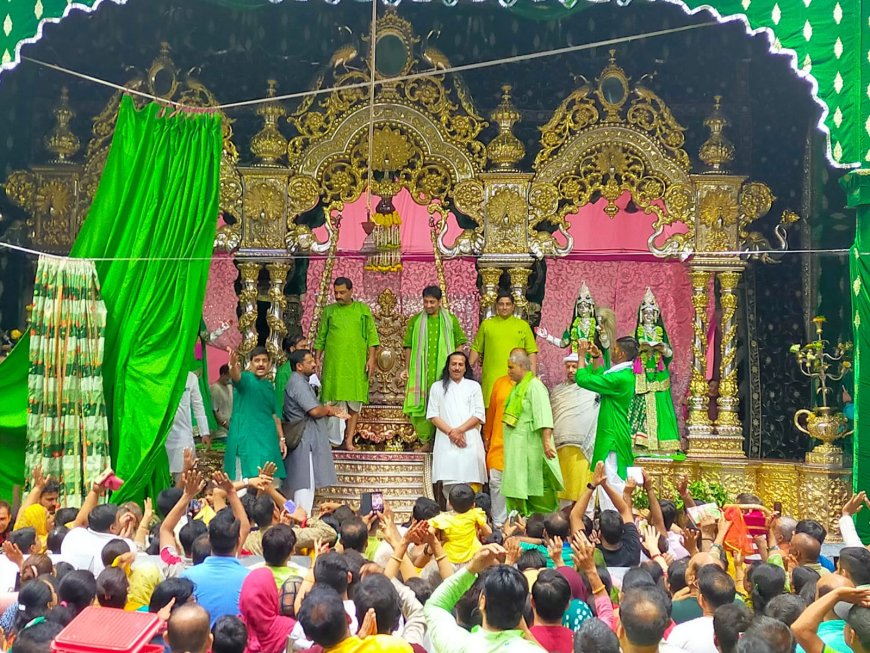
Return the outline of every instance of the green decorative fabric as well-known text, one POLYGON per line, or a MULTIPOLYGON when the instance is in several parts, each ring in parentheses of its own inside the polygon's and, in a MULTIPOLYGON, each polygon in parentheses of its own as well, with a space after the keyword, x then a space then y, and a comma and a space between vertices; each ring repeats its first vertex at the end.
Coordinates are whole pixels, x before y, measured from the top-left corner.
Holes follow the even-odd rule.
MULTIPOLYGON (((853 399, 855 409, 853 443, 853 488, 855 492, 870 491, 870 174, 849 173, 840 181, 846 193, 848 206, 857 210, 856 240, 850 251, 850 271, 852 296, 854 359, 854 384, 853 399)), ((870 541, 870 516, 865 509, 856 516, 858 531, 864 541, 870 541)))
POLYGON ((106 308, 101 298, 96 271, 92 261, 41 256, 39 260, 35 279, 30 344, 29 403, 25 457, 27 470, 38 466, 60 482, 62 504, 80 505, 87 493, 87 487, 109 463, 109 438, 103 389, 102 368, 105 340, 106 308))
POLYGON ((121 101, 114 137, 104 172, 92 206, 71 253, 75 257, 97 259, 97 269, 108 314, 103 375, 109 421, 112 458, 117 475, 127 481, 112 500, 122 501, 155 495, 170 482, 164 444, 184 388, 198 331, 218 214, 219 166, 222 144, 220 116, 204 114, 161 117, 162 107, 152 104, 137 112, 129 95, 121 101))
MULTIPOLYGON (((677 5, 689 12, 712 10, 719 20, 742 19, 752 31, 769 30, 773 33, 772 51, 793 54, 798 74, 810 80, 817 87, 816 96, 827 108, 823 123, 830 134, 828 152, 831 159, 847 167, 865 165, 870 159, 870 99, 866 91, 870 80, 870 40, 860 34, 867 31, 870 3, 857 0, 671 0, 654 0, 677 5)), ((99 7, 101 0, 0 0, 0 19, 3 25, 0 35, 1 70, 12 68, 18 63, 21 44, 38 40, 45 22, 56 22, 75 9, 91 11, 99 7)), ((548 0, 540 3, 529 0, 500 0, 500 4, 521 17, 537 20, 558 20, 574 12, 589 8, 603 0, 548 0)), ((217 7, 258 10, 273 4, 266 0, 210 0, 217 7)), ((615 7, 629 5, 633 0, 610 0, 615 7)), ((292 11, 293 3, 288 0, 279 6, 283 10, 292 11)), ((456 0, 441 0, 447 6, 461 4, 456 0)), ((122 5, 126 0, 105 0, 122 5)), ((382 4, 400 4, 391 0, 382 4)))
POLYGON ((15 485, 23 487, 25 475, 24 470, 24 454, 27 426, 28 386, 30 334, 26 333, 5 359, 0 359, 0 436, 0 451, 2 451, 2 464, 0 464, 0 498, 8 499, 12 497, 15 485))

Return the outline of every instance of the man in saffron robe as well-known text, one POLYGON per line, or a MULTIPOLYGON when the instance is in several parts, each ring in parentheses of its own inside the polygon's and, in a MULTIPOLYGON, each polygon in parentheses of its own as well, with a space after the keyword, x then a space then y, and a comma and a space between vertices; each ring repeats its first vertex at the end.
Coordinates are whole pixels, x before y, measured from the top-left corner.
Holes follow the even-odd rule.
POLYGON ((504 443, 504 424, 503 419, 505 404, 509 395, 515 384, 509 375, 505 375, 494 382, 486 410, 486 420, 484 424, 482 433, 486 448, 486 464, 488 469, 493 522, 497 527, 501 527, 508 517, 505 499, 501 491, 503 474, 505 466, 504 443))
MULTIPOLYGON (((594 450, 590 465, 593 470, 598 462, 603 462, 608 484, 620 493, 624 489, 627 468, 633 464, 632 436, 629 421, 629 412, 635 391, 635 377, 632 364, 638 353, 638 341, 631 336, 618 339, 611 350, 612 366, 608 369, 588 366, 585 354, 589 352, 596 362, 601 353, 594 344, 581 344, 580 348, 577 373, 575 378, 577 385, 600 395, 600 407, 598 417, 594 450)), ((598 496, 602 509, 613 508, 609 498, 601 491, 598 496)))
POLYGON ((442 292, 438 286, 427 286, 422 290, 423 311, 412 316, 409 320, 403 345, 404 351, 404 372, 407 382, 403 413, 409 417, 419 441, 425 449, 431 451, 435 428, 426 418, 429 393, 433 383, 439 378, 445 367, 448 355, 468 341, 456 317, 441 306, 442 292))
POLYGON ((537 344, 528 322, 514 315, 515 303, 511 294, 506 291, 500 291, 496 301, 496 315, 486 319, 481 323, 472 345, 469 360, 473 367, 482 356, 483 360, 481 382, 485 406, 488 405, 494 381, 507 373, 507 360, 512 350, 516 348, 524 349, 530 361, 530 370, 533 374, 536 370, 537 344))
POLYGON ((563 489, 563 479, 553 438, 553 419, 547 389, 531 370, 531 360, 524 349, 515 349, 509 353, 508 374, 516 383, 507 399, 503 415, 505 463, 501 489, 509 510, 515 510, 524 515, 553 512, 558 509, 558 492, 563 489))
POLYGON ((368 402, 369 380, 375 369, 375 355, 379 340, 373 317, 369 306, 353 299, 351 280, 344 277, 337 277, 332 285, 336 302, 325 307, 323 312, 314 344, 317 366, 322 370, 321 377, 322 384, 321 401, 344 409, 348 414, 344 435, 344 449, 352 450, 358 416, 363 404, 368 402))

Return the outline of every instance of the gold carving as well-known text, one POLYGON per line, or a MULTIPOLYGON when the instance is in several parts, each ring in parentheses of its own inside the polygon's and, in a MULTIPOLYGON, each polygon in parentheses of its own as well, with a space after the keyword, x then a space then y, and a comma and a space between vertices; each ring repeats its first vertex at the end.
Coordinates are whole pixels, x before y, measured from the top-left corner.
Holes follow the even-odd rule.
POLYGON ((730 237, 732 227, 736 224, 738 210, 737 199, 728 188, 715 188, 709 190, 701 196, 699 206, 699 221, 705 228, 705 238, 701 246, 704 252, 734 251, 736 245, 730 237))
MULTIPOLYGON (((737 349, 737 330, 736 313, 738 301, 736 290, 741 275, 737 270, 718 273, 722 314, 720 326, 722 332, 718 408, 718 414, 716 422, 716 433, 721 436, 739 436, 742 440, 743 430, 739 415, 739 403, 737 377, 737 368, 735 360, 737 349)), ((742 442, 731 452, 738 457, 743 457, 742 442)))
POLYGON ((713 170, 719 172, 725 166, 733 161, 735 153, 734 145, 723 135, 723 130, 729 123, 720 110, 721 96, 717 95, 714 99, 714 109, 712 114, 704 120, 704 124, 710 131, 710 137, 700 146, 699 159, 713 170))
POLYGON ((258 281, 262 264, 257 262, 237 262, 237 266, 240 271, 242 286, 239 296, 240 315, 239 320, 239 328, 243 339, 238 348, 240 356, 247 356, 253 348, 257 346, 258 336, 256 325, 258 310, 257 302, 258 298, 258 281))
POLYGON ((376 359, 376 370, 370 381, 369 399, 372 404, 400 405, 404 402, 405 382, 401 374, 403 367, 403 344, 407 320, 398 307, 398 300, 394 292, 388 288, 379 295, 373 311, 373 315, 380 341, 376 359))
MULTIPOLYGON (((267 165, 275 165, 286 154, 287 140, 278 128, 278 121, 286 115, 286 109, 277 101, 261 103, 255 112, 263 119, 264 124, 260 131, 252 137, 251 146, 251 151, 260 163, 267 165)), ((277 82, 273 79, 267 80, 267 97, 272 98, 276 96, 277 82)))
POLYGON ((709 392, 706 377, 707 319, 707 308, 709 304, 708 291, 711 274, 705 270, 693 269, 690 273, 692 288, 693 322, 692 365, 688 404, 689 404, 689 413, 687 421, 688 439, 688 452, 690 456, 695 455, 696 447, 695 440, 696 436, 709 436, 712 432, 711 423, 708 416, 709 392))
POLYGON ((502 275, 502 269, 488 267, 479 269, 481 277, 481 282, 482 286, 481 291, 480 316, 482 320, 492 315, 494 306, 496 302, 500 279, 502 275))
POLYGON ((262 179, 256 178, 252 180, 245 180, 244 206, 243 224, 244 228, 243 247, 262 249, 277 249, 283 247, 282 234, 285 199, 285 193, 278 180, 267 178, 262 179))
POLYGON ((45 149, 56 156, 56 162, 64 162, 71 158, 79 151, 81 143, 80 139, 70 130, 70 122, 76 115, 69 105, 69 98, 67 86, 62 86, 59 102, 53 111, 56 120, 56 124, 53 130, 45 139, 45 149))
POLYGON ((513 133, 513 126, 523 117, 513 104, 511 98, 511 85, 503 85, 502 90, 502 101, 492 114, 492 120, 498 125, 499 133, 487 146, 486 150, 488 159, 495 169, 502 170, 513 170, 517 163, 521 161, 525 155, 525 146, 513 133))
POLYGON ((508 269, 508 273, 510 280, 511 293, 513 297, 516 306, 515 313, 525 318, 528 313, 528 301, 526 298, 526 292, 528 288, 528 280, 531 273, 531 269, 513 267, 508 269))
POLYGON ((416 434, 407 417, 403 414, 401 406, 368 405, 363 407, 359 418, 355 443, 362 448, 374 447, 381 445, 389 451, 401 451, 403 447, 416 441, 416 434))
POLYGON ((284 319, 287 306, 287 299, 284 293, 284 288, 288 274, 292 267, 291 263, 272 262, 266 265, 269 275, 269 284, 268 297, 270 304, 266 318, 269 329, 269 334, 266 345, 272 359, 273 367, 279 366, 286 360, 286 356, 283 345, 283 339, 287 334, 287 327, 284 319))
POLYGON ((503 188, 495 192, 485 204, 486 228, 485 252, 490 253, 494 252, 522 254, 528 252, 528 245, 526 239, 526 224, 528 216, 526 201, 517 191, 511 188, 503 188))

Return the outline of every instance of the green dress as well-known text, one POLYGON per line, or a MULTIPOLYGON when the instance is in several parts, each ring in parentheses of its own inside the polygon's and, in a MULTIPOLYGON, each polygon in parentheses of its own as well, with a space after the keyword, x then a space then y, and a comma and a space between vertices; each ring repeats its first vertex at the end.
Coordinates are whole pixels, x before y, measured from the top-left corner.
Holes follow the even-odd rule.
MULTIPOLYGON (((666 357, 659 351, 642 349, 634 363, 635 379, 635 394, 629 414, 629 420, 635 446, 650 452, 672 452, 680 450, 680 440, 676 416, 672 399, 669 368, 671 357, 666 357)), ((639 344, 648 343, 663 343, 669 347, 667 333, 662 325, 656 325, 654 335, 650 336, 641 324, 637 326, 636 335, 639 344)))
POLYGON ((323 352, 322 381, 321 399, 324 403, 341 401, 366 403, 368 400, 369 382, 365 367, 368 355, 368 348, 379 346, 379 339, 371 310, 367 305, 357 301, 346 305, 335 303, 328 305, 324 309, 313 348, 323 352))
POLYGON ((507 368, 508 360, 511 350, 518 348, 524 349, 528 354, 537 353, 538 349, 534 336, 529 325, 526 321, 514 316, 503 318, 496 315, 485 320, 481 323, 472 345, 471 349, 483 357, 481 385, 483 393, 484 405, 488 406, 493 385, 497 379, 507 374, 507 368))
POLYGON ((233 479, 236 474, 236 458, 240 458, 242 475, 246 478, 256 477, 259 472, 258 468, 271 461, 277 465, 275 478, 285 478, 285 470, 280 451, 276 424, 274 419, 275 409, 274 386, 268 379, 259 379, 251 371, 243 371, 238 382, 234 381, 233 410, 230 421, 224 460, 224 471, 233 479))
POLYGON ((621 478, 626 479, 626 470, 634 461, 628 415, 634 395, 635 379, 631 361, 615 365, 608 370, 587 367, 578 369, 575 378, 577 384, 581 387, 598 393, 601 397, 596 433, 596 440, 590 467, 594 468, 598 462, 604 462, 610 452, 616 452, 618 473, 621 478))
POLYGON ((515 426, 504 424, 504 466, 501 491, 506 500, 508 510, 516 510, 523 515, 529 515, 536 512, 549 513, 558 509, 558 492, 563 489, 563 480, 558 457, 549 459, 545 456, 542 438, 542 429, 554 427, 548 391, 539 379, 533 377, 523 398, 522 408, 515 426))
POLYGON ((440 378, 448 356, 459 347, 468 341, 455 315, 444 310, 430 316, 424 311, 416 314, 409 320, 402 348, 410 349, 411 361, 403 411, 409 418, 420 441, 425 442, 431 441, 435 431, 434 427, 426 418, 426 409, 428 401, 429 390, 434 382, 440 378), (420 346, 415 340, 421 319, 426 316, 426 342, 422 345, 426 352, 419 352, 420 346), (442 332, 442 316, 451 321, 450 337, 448 339, 442 332), (421 382, 418 396, 413 387, 415 372, 421 375, 421 382), (443 342, 444 346, 439 347, 439 341, 443 342))

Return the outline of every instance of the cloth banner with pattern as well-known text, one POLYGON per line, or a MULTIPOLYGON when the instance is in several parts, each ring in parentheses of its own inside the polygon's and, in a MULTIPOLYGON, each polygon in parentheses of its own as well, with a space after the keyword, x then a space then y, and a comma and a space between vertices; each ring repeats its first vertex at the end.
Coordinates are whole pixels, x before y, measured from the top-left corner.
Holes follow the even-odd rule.
POLYGON ((35 282, 30 343, 30 370, 28 378, 28 411, 25 455, 26 469, 33 469, 38 465, 60 483, 62 503, 80 504, 87 492, 87 486, 109 463, 108 427, 103 389, 102 366, 105 340, 106 308, 102 300, 96 271, 92 261, 41 256, 39 260, 35 282))

